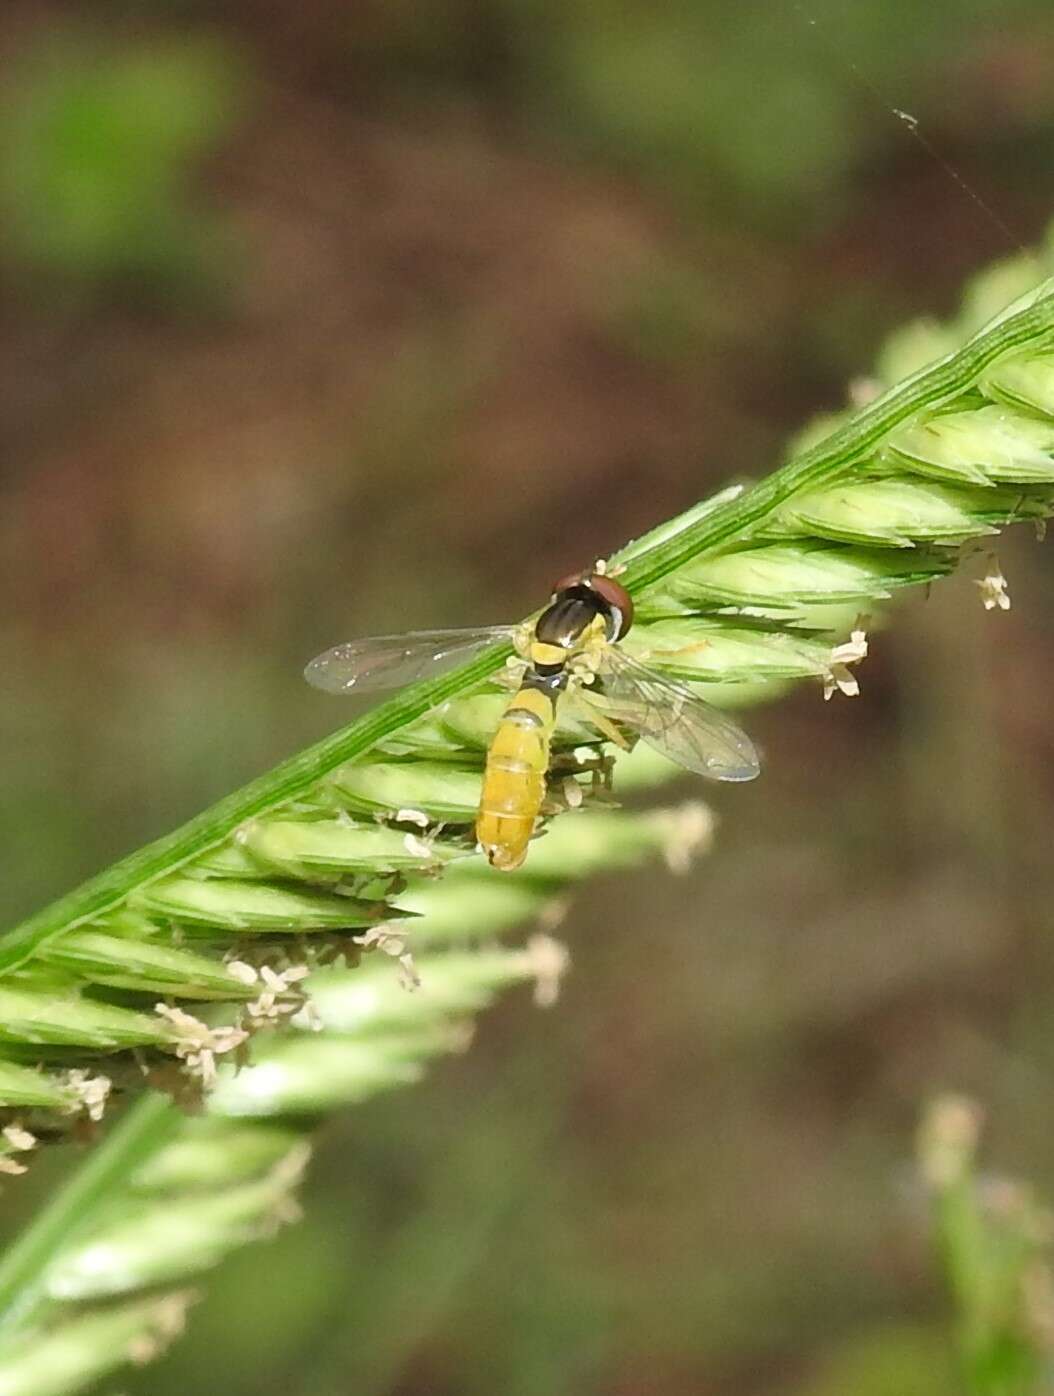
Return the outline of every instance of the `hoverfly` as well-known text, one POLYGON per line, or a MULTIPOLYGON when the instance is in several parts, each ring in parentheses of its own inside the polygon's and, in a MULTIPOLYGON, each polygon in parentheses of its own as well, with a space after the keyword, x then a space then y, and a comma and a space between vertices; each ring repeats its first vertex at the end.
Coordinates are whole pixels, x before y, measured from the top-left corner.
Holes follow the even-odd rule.
POLYGON ((573 574, 556 582, 550 602, 534 622, 521 626, 418 632, 353 641, 327 650, 305 667, 306 680, 321 690, 341 694, 398 686, 437 674, 490 645, 511 638, 523 669, 489 746, 476 825, 477 840, 492 867, 512 871, 523 863, 544 799, 558 701, 568 692, 605 737, 625 747, 619 728, 628 730, 686 769, 720 781, 746 781, 759 774, 759 759, 751 740, 729 717, 626 653, 619 645, 633 622, 631 595, 598 565, 595 571, 573 574))

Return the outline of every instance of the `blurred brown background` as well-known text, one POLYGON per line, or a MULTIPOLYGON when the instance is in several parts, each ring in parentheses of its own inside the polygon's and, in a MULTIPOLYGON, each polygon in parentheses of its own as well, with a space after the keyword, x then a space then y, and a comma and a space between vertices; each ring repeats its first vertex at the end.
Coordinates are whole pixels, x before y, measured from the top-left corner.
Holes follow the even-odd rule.
MULTIPOLYGON (((513 618, 534 607, 550 581, 721 485, 775 466, 786 438, 867 369, 885 334, 912 315, 949 313, 969 272, 1039 236, 1052 210, 1054 15, 1047 0, 644 3, 640 0, 374 0, 97 0, 91 4, 6 0, 0 15, 0 566, 5 682, 0 687, 2 892, 8 923, 346 718, 298 679, 315 651, 359 633, 513 618), (902 107, 1013 233, 1009 241, 889 109, 902 107)), ((986 616, 968 578, 909 603, 873 648, 860 700, 824 706, 812 688, 750 718, 768 753, 764 780, 714 797, 723 818, 716 850, 690 878, 614 878, 585 890, 568 923, 576 971, 550 1017, 511 1001, 484 1023, 472 1053, 329 1128, 308 1188, 306 1221, 227 1265, 180 1346, 125 1389, 154 1396, 199 1389, 301 1396, 639 1396, 904 1396, 946 1392, 943 1305, 910 1158, 916 1113, 935 1088, 968 1089, 988 1106, 992 1155, 1054 1194, 1054 956, 1049 845, 1053 754, 1050 553, 1023 533, 1000 547, 1015 609, 986 616)), ((52 1161, 3 1202, 13 1226, 62 1168, 52 1161)))

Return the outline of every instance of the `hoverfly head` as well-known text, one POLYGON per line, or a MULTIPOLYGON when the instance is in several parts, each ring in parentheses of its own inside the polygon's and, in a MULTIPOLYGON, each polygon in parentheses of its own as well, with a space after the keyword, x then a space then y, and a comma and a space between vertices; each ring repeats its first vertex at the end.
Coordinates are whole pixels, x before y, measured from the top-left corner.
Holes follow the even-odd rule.
POLYGON ((619 641, 629 630, 633 620, 633 602, 628 592, 608 575, 594 570, 569 574, 558 581, 553 588, 553 601, 572 600, 589 602, 604 618, 608 641, 619 641))

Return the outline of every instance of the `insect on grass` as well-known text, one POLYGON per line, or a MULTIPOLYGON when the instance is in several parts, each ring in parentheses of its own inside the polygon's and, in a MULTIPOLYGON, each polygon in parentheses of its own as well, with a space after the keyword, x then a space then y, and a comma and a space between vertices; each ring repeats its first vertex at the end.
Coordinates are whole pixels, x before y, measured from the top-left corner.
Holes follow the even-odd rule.
POLYGON ((304 677, 319 689, 342 694, 396 686, 433 674, 496 642, 512 640, 518 681, 490 741, 475 827, 477 839, 491 866, 511 871, 523 863, 544 802, 558 705, 573 705, 606 739, 625 748, 627 733, 642 739, 685 768, 716 780, 744 781, 759 774, 758 756, 748 736, 730 719, 682 686, 627 655, 619 644, 633 624, 633 601, 599 561, 592 571, 565 576, 555 584, 549 604, 534 621, 521 626, 419 632, 352 641, 324 652, 307 666, 304 677))

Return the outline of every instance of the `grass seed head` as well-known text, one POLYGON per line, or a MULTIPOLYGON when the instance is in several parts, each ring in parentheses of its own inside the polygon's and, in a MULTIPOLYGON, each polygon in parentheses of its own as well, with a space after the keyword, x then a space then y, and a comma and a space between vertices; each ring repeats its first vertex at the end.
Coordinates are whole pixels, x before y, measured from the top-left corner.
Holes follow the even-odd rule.
POLYGON ((216 1058, 233 1051, 247 1040, 249 1034, 245 1029, 231 1025, 210 1026, 177 1006, 157 1002, 155 1012, 169 1025, 173 1052, 184 1064, 186 1071, 206 1087, 212 1087, 216 1078, 216 1058))
POLYGON ((567 947, 547 934, 537 933, 528 940, 524 951, 525 963, 529 973, 534 980, 534 1001, 537 1006, 543 1008, 551 1007, 557 1002, 563 979, 570 967, 570 955, 567 947))
POLYGON ((983 578, 976 580, 975 584, 980 588, 983 606, 986 611, 998 610, 1007 611, 1011 609, 1011 600, 1007 588, 1007 583, 997 559, 993 556, 989 561, 989 565, 983 578))
POLYGON ((187 1314, 191 1305, 198 1298, 192 1290, 168 1295, 152 1305, 147 1326, 142 1331, 130 1340, 127 1350, 128 1359, 135 1365, 144 1366, 160 1357, 167 1349, 185 1331, 187 1314))
POLYGON ((70 1111, 83 1110, 94 1124, 102 1120, 113 1082, 107 1076, 100 1074, 93 1074, 83 1069, 75 1068, 66 1072, 65 1083, 71 1097, 70 1111))
POLYGON ((837 691, 848 697, 859 696, 859 681, 850 666, 862 662, 868 655, 868 645, 866 631, 859 625, 852 632, 849 640, 832 647, 828 667, 823 677, 823 698, 828 701, 837 691))
POLYGON ((983 1121, 983 1112, 977 1103, 966 1097, 948 1094, 933 1102, 925 1113, 919 1131, 918 1150, 923 1176, 937 1192, 951 1187, 963 1177, 972 1164, 979 1140, 983 1121))

